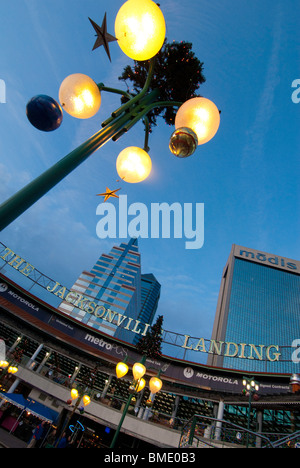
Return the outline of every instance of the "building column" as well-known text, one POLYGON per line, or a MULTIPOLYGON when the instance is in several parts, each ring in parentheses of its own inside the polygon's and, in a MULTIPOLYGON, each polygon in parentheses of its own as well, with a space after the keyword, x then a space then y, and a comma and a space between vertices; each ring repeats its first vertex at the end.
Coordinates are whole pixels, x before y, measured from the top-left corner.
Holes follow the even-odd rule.
POLYGON ((32 364, 33 364, 35 359, 42 349, 43 349, 44 345, 42 344, 40 344, 36 350, 27 363, 25 367, 29 369, 31 368, 32 364))
MULTIPOLYGON (((144 420, 148 420, 150 416, 150 413, 152 409, 152 406, 150 408, 148 407, 146 407, 144 412, 143 417, 142 419, 144 420)), ((152 404, 153 406, 153 404, 156 394, 154 394, 150 393, 149 399, 152 403, 152 404)))
POLYGON ((7 393, 13 393, 15 389, 16 389, 20 382, 20 379, 18 378, 17 377, 11 386, 8 390, 7 393))
POLYGON ((23 335, 19 336, 9 350, 8 352, 9 356, 14 350, 22 339, 23 335))
POLYGON ((137 400, 135 404, 135 414, 138 418, 142 418, 143 413, 144 409, 145 408, 142 408, 141 404, 145 389, 145 388, 140 392, 139 392, 137 400))
POLYGON ((217 417, 218 421, 216 423, 215 436, 215 440, 220 440, 222 425, 222 421, 224 413, 224 401, 222 400, 220 400, 218 408, 218 412, 217 417))
POLYGON ((46 352, 45 356, 41 363, 39 365, 36 371, 37 374, 39 374, 42 370, 44 366, 50 357, 51 356, 51 352, 46 352))
MULTIPOLYGON (((43 347, 43 344, 40 344, 37 349, 31 357, 27 363, 25 367, 27 368, 31 368, 30 367, 35 358, 43 347)), ((7 393, 13 393, 15 389, 16 389, 20 382, 20 379, 18 378, 17 377, 11 386, 8 390, 7 393)), ((19 339, 15 341, 20 341, 19 339)))
POLYGON ((171 417, 174 421, 175 423, 175 420, 177 413, 180 400, 180 396, 178 395, 176 395, 173 409, 171 417))
MULTIPOLYGON (((257 431, 260 435, 262 433, 263 417, 263 410, 262 412, 261 410, 257 412, 257 431)), ((261 444, 262 440, 261 437, 257 436, 256 439, 256 448, 261 448, 261 444)))
POLYGON ((101 394, 101 398, 105 398, 106 395, 112 380, 113 376, 114 375, 109 375, 108 379, 105 383, 105 385, 101 394))
POLYGON ((80 371, 81 367, 81 364, 79 364, 79 365, 75 367, 73 374, 70 379, 70 384, 72 385, 74 382, 77 376, 80 371))

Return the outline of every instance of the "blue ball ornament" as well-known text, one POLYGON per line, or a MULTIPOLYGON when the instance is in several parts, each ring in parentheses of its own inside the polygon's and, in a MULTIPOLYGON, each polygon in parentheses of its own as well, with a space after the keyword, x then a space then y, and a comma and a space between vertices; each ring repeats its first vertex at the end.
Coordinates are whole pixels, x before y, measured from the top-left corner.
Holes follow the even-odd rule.
POLYGON ((61 125, 63 118, 63 114, 62 110, 60 106, 52 97, 45 95, 37 95, 30 100, 27 104, 26 109, 26 114, 28 119, 33 126, 42 131, 49 132, 57 129, 61 125))

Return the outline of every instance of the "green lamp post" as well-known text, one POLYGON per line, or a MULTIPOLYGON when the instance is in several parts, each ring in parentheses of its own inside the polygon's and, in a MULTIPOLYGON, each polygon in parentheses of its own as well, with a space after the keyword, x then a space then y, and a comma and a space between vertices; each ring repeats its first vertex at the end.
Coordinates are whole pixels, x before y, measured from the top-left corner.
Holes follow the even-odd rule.
POLYGON ((249 443, 249 435, 251 418, 252 400, 253 396, 255 392, 259 391, 259 384, 253 379, 255 378, 244 378, 243 380, 244 392, 246 395, 247 393, 249 398, 248 403, 248 408, 247 427, 247 431, 248 429, 246 440, 246 446, 248 449, 249 443))
POLYGON ((107 51, 108 43, 113 39, 117 40, 124 53, 134 60, 151 61, 144 86, 139 93, 133 96, 126 92, 95 83, 91 78, 81 74, 70 75, 62 83, 59 92, 60 105, 50 97, 37 95, 27 106, 27 115, 32 124, 41 130, 52 131, 61 124, 63 110, 71 115, 81 119, 89 118, 97 112, 101 104, 101 92, 110 92, 120 94, 126 97, 127 101, 112 113, 110 117, 102 123, 102 128, 90 138, 0 205, 0 232, 22 214, 81 164, 92 154, 111 139, 115 141, 142 119, 145 124, 145 138, 144 151, 148 150, 149 125, 147 114, 157 107, 180 107, 175 123, 176 130, 171 138, 170 149, 176 156, 185 157, 193 153, 198 145, 204 143, 213 137, 219 127, 220 117, 217 107, 209 100, 202 98, 194 98, 184 102, 159 100, 159 89, 148 90, 154 73, 155 58, 162 46, 165 39, 165 24, 161 9, 151 0, 128 0, 120 9, 116 18, 115 29, 118 40, 106 33, 106 17, 101 29, 94 23, 98 36, 95 46, 104 45, 107 51), (49 112, 54 118, 54 124, 48 122, 49 112), (38 108, 39 114, 35 115, 38 108), (33 105, 34 111, 30 111, 33 105))
MULTIPOLYGON (((129 407, 134 396, 144 388, 146 383, 143 377, 146 372, 146 368, 144 364, 146 360, 146 355, 144 355, 139 363, 137 362, 132 366, 133 380, 129 388, 129 395, 128 399, 124 408, 117 428, 111 443, 110 448, 114 448, 120 432, 129 407)), ((150 378, 149 385, 150 390, 153 395, 157 393, 162 387, 162 382, 160 378, 160 371, 158 376, 150 378)), ((117 378, 121 378, 127 374, 129 368, 126 362, 119 362, 116 367, 116 372, 117 378)))

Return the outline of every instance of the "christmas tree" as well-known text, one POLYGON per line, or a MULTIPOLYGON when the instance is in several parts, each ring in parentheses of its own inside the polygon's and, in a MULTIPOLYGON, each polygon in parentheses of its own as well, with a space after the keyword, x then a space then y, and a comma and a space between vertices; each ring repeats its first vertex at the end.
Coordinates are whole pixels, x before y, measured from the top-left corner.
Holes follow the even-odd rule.
MULTIPOLYGON (((187 42, 179 42, 168 43, 165 41, 164 45, 156 57, 153 77, 150 85, 149 90, 159 89, 160 92, 159 101, 171 101, 184 102, 189 99, 196 96, 196 92, 199 88, 201 84, 205 82, 205 78, 203 74, 203 63, 201 63, 192 51, 192 44, 187 42)), ((129 94, 138 94, 142 89, 146 80, 150 62, 148 61, 134 61, 134 67, 126 66, 119 80, 126 82, 129 94), (131 80, 133 87, 133 93, 128 87, 127 80, 131 80)), ((174 125, 177 108, 168 106, 156 108, 148 114, 149 124, 156 125, 156 120, 158 115, 162 115, 168 125, 174 125)), ((123 102, 127 98, 122 98, 123 102)))
POLYGON ((160 357, 162 353, 161 349, 162 339, 162 331, 163 315, 158 316, 156 323, 149 329, 145 336, 142 337, 137 344, 136 348, 139 353, 148 357, 156 358, 160 357))

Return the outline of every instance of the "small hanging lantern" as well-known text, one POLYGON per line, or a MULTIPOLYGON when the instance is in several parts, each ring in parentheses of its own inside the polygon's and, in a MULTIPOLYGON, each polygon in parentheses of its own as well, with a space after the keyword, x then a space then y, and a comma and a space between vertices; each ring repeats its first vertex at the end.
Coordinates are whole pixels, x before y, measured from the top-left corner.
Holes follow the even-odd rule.
POLYGON ((195 151, 198 145, 198 139, 196 133, 192 130, 186 127, 181 127, 176 129, 171 136, 169 144, 169 148, 172 153, 176 156, 180 158, 185 158, 192 155, 195 151))

